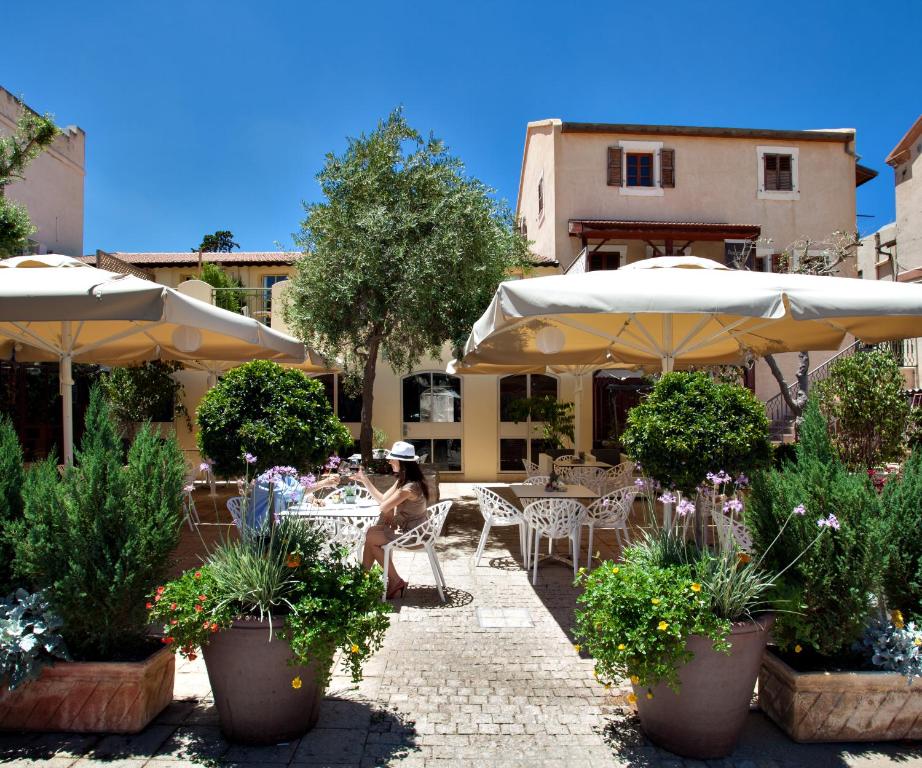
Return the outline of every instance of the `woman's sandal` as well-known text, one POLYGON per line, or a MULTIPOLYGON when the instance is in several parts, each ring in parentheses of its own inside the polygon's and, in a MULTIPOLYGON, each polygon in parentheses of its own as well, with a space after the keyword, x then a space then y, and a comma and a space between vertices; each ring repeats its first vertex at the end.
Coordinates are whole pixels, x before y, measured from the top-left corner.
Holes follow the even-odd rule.
POLYGON ((402 598, 405 591, 409 583, 402 579, 390 589, 387 591, 386 600, 395 599, 398 595, 402 598))

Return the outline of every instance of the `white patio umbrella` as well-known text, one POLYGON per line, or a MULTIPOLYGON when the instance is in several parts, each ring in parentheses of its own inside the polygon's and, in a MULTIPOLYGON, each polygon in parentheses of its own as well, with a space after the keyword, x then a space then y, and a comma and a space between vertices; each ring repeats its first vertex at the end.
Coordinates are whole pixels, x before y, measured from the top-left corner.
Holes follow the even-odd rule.
POLYGON ((922 335, 922 285, 828 277, 733 270, 710 260, 687 257, 659 257, 635 263, 619 270, 550 276, 501 283, 490 306, 475 324, 457 369, 490 365, 576 365, 620 363, 670 371, 679 366, 745 362, 752 357, 778 352, 837 348, 848 333, 867 343, 922 335))
POLYGON ((73 462, 72 363, 78 362, 114 364, 159 359, 185 361, 270 359, 282 362, 303 363, 306 349, 300 341, 271 329, 256 320, 232 313, 184 295, 159 284, 128 275, 100 270, 67 256, 47 255, 12 258, 0 262, 0 338, 14 342, 18 360, 59 360, 63 406, 63 451, 65 463, 73 462))

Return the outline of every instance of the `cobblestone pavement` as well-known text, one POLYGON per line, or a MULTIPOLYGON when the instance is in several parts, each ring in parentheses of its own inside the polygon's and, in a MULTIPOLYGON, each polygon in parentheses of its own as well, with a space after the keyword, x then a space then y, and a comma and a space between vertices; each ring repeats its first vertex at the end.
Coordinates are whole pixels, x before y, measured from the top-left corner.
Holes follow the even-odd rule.
MULTIPOLYGON (((449 587, 447 604, 440 604, 425 554, 398 553, 397 567, 412 586, 397 602, 384 647, 366 666, 365 679, 357 688, 345 676, 333 679, 316 729, 296 742, 261 748, 235 746, 222 739, 202 662, 179 664, 173 704, 138 736, 0 735, 0 766, 52 766, 56 768, 169 768, 192 765, 345 766, 494 766, 498 768, 554 766, 635 766, 639 768, 690 768, 703 765, 731 768, 792 768, 796 766, 922 766, 922 744, 872 744, 794 745, 758 711, 751 714, 739 748, 726 760, 701 762, 682 759, 648 744, 624 700, 625 690, 605 690, 593 680, 592 661, 577 654, 569 636, 575 597, 571 570, 556 564, 539 568, 538 585, 533 587, 520 564, 516 528, 494 528, 479 567, 471 562, 482 522, 468 486, 442 484, 443 497, 457 499, 444 530, 439 556, 449 587)), ((603 533, 602 556, 610 554, 603 533)))

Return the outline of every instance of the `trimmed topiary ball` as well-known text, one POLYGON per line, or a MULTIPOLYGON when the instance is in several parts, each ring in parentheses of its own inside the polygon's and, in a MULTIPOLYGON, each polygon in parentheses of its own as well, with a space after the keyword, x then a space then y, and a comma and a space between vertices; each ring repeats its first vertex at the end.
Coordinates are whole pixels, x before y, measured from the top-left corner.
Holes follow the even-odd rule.
POLYGON ((350 448, 352 441, 350 433, 334 414, 321 383, 294 369, 286 369, 271 361, 251 361, 230 371, 222 377, 219 383, 205 394, 197 410, 199 450, 215 462, 213 471, 222 476, 242 475, 246 467, 244 453, 256 455, 256 469, 260 471, 279 464, 307 470, 319 464, 332 453, 350 448))

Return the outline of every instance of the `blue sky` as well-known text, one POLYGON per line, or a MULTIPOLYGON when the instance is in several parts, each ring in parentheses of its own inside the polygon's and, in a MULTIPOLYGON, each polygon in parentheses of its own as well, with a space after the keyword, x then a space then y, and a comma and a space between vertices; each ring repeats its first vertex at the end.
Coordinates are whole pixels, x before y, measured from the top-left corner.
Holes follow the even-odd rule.
POLYGON ((319 199, 316 175, 328 151, 341 152, 347 136, 366 131, 399 104, 413 126, 443 138, 469 170, 514 205, 526 122, 537 119, 786 128, 855 127, 862 161, 881 175, 857 191, 861 232, 870 232, 894 218, 892 171, 882 161, 922 110, 916 45, 900 42, 899 30, 916 27, 918 1, 682 2, 458 2, 448 3, 167 0, 163 2, 3 2, 4 44, 0 54, 0 83, 39 111, 52 111, 61 124, 78 124, 87 131, 86 222, 84 248, 129 251, 186 250, 215 229, 231 229, 244 250, 268 250, 289 245, 303 215, 300 202, 319 199))

